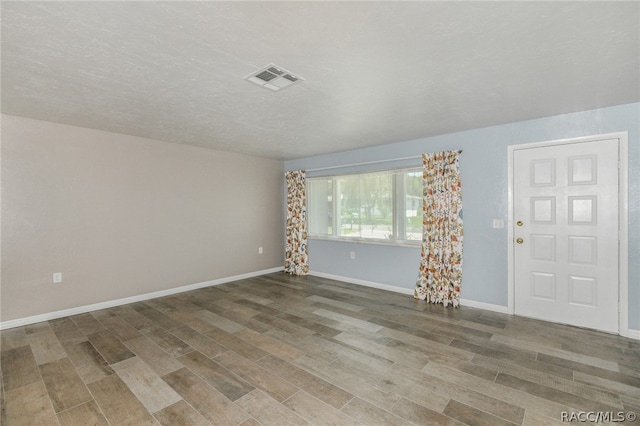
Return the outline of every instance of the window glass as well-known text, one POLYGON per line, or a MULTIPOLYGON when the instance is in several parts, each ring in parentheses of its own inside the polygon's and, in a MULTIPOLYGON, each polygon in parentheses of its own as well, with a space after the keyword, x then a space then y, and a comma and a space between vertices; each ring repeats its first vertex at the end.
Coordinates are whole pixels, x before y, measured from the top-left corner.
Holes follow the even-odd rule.
POLYGON ((423 217, 422 213, 423 203, 423 173, 421 169, 417 171, 410 171, 404 174, 405 184, 405 210, 406 225, 406 239, 413 240, 422 241, 423 228, 423 217))
POLYGON ((309 230, 310 234, 321 235, 333 235, 335 227, 334 222, 333 193, 333 179, 321 178, 323 179, 307 179, 306 189, 307 199, 307 212, 309 219, 309 230))
POLYGON ((351 240, 367 240, 392 243, 420 243, 422 232, 422 170, 418 168, 333 176, 318 178, 307 178, 307 188, 309 227, 311 237, 333 238, 351 240))

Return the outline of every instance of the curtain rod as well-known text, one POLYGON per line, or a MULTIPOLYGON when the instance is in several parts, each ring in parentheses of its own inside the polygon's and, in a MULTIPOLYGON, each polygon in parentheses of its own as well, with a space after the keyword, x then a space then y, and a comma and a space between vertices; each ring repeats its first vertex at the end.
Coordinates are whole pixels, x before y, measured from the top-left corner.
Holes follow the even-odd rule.
MULTIPOLYGON (((365 162, 354 163, 332 166, 310 169, 305 169, 306 172, 311 172, 327 170, 339 168, 343 168, 355 166, 374 164, 389 162, 400 161, 405 160, 422 158, 422 154, 417 156, 404 157, 398 158, 381 160, 377 160, 365 162)), ((462 154, 463 150, 458 150, 458 153, 462 154)))

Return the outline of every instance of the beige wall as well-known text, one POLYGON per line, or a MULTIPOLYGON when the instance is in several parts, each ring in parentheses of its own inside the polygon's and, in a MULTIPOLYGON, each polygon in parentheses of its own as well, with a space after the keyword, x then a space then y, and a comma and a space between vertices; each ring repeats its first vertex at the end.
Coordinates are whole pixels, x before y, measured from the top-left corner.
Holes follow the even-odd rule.
POLYGON ((10 116, 3 115, 1 148, 2 222, 1 320, 6 321, 148 293, 283 266, 283 162, 10 116), (63 274, 63 283, 53 285, 52 276, 55 271, 63 274), (264 246, 264 254, 258 254, 258 246, 264 246))

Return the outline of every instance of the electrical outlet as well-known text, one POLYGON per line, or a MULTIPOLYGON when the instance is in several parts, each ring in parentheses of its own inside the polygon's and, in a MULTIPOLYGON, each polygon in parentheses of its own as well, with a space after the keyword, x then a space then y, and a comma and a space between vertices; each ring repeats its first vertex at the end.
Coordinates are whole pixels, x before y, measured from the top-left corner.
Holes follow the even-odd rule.
POLYGON ((502 219, 493 219, 493 222, 492 227, 495 229, 500 229, 504 228, 504 220, 502 219))
POLYGON ((263 247, 258 247, 258 254, 263 254, 263 247))
POLYGON ((62 273, 58 272, 53 274, 53 282, 54 284, 61 283, 62 281, 62 273))
POLYGON ((350 254, 350 259, 352 259, 352 260, 356 258, 356 255, 354 251, 351 251, 350 254))

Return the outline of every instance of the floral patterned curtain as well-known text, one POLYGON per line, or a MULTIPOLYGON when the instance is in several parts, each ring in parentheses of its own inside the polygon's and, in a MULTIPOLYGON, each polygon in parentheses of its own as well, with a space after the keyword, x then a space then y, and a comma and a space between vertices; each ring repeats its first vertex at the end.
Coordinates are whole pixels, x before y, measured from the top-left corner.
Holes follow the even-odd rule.
POLYGON ((446 151, 423 155, 423 240, 419 275, 414 293, 415 298, 434 303, 451 304, 457 308, 459 304, 462 277, 463 231, 461 185, 459 166, 459 156, 462 151, 446 151))
POLYGON ((306 179, 304 170, 290 171, 285 174, 287 185, 287 209, 286 232, 285 264, 284 269, 286 273, 297 275, 305 275, 309 273, 307 247, 306 195, 305 187, 306 179))

